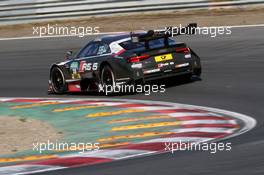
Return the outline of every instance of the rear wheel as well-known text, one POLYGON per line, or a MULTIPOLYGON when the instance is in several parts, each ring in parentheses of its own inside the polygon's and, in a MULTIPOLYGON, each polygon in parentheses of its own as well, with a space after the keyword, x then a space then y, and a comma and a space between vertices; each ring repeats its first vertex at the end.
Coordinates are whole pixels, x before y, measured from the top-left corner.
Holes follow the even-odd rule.
POLYGON ((190 82, 192 79, 192 75, 193 74, 189 73, 182 76, 182 77, 185 83, 186 82, 190 82))
POLYGON ((194 69, 193 74, 198 77, 200 77, 202 72, 202 68, 201 67, 199 68, 194 69))
POLYGON ((67 88, 65 80, 63 73, 60 68, 56 67, 54 67, 53 69, 52 67, 51 74, 51 84, 53 89, 55 93, 60 94, 64 93, 65 92, 67 88))
POLYGON ((102 85, 109 85, 114 86, 115 84, 115 77, 113 72, 110 66, 106 65, 107 66, 104 66, 101 72, 101 79, 102 85))
MULTIPOLYGON (((115 76, 113 71, 111 67, 107 65, 106 65, 102 68, 100 76, 101 74, 100 80, 101 78, 101 84, 103 88, 102 87, 103 91, 102 92, 107 95, 109 94, 113 94, 114 93, 115 85, 115 76)), ((99 92, 101 92, 100 90, 99 92)))

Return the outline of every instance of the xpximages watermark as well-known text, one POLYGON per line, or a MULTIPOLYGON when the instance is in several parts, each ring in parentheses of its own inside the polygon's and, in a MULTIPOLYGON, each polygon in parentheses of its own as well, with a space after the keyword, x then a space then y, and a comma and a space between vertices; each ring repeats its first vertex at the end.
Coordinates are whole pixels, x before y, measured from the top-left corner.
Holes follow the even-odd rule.
POLYGON ((39 142, 33 143, 33 151, 38 151, 36 152, 42 153, 46 151, 59 151, 57 152, 64 151, 77 151, 80 153, 85 153, 83 152, 88 151, 99 150, 100 148, 100 144, 98 143, 92 143, 86 142, 88 143, 84 143, 78 142, 80 143, 70 142, 61 142, 55 141, 57 142, 52 142, 49 140, 46 141, 48 142, 39 142))
POLYGON ((231 27, 229 26, 219 26, 201 27, 186 27, 180 24, 179 26, 169 27, 170 28, 165 28, 166 33, 169 33, 172 37, 178 35, 190 34, 199 35, 208 35, 213 38, 216 37, 226 35, 231 35, 232 33, 231 27))
POLYGON ((225 143, 221 142, 215 143, 209 143, 205 142, 203 143, 199 143, 185 142, 179 141, 181 142, 166 142, 165 145, 165 151, 169 151, 172 153, 176 152, 177 151, 208 151, 212 154, 214 154, 220 151, 231 151, 232 147, 231 148, 231 143, 225 143))
POLYGON ((166 85, 148 85, 150 84, 140 85, 142 84, 134 85, 124 84, 120 85, 114 84, 116 85, 105 85, 99 84, 99 92, 104 94, 107 95, 114 93, 144 93, 145 95, 149 95, 152 93, 163 93, 166 91, 165 86, 166 85))
POLYGON ((89 26, 60 26, 57 24, 53 25, 47 24, 48 25, 40 26, 36 26, 32 27, 33 33, 33 35, 36 35, 40 37, 49 36, 76 36, 83 37, 87 35, 99 34, 100 32, 100 27, 96 26, 95 27, 89 26))

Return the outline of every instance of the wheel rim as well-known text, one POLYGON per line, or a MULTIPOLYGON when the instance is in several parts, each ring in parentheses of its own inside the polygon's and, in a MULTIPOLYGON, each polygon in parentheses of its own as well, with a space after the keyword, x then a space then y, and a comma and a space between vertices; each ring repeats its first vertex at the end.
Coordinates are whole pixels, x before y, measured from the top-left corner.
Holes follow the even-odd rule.
POLYGON ((59 69, 55 69, 53 72, 51 79, 52 77, 52 85, 55 91, 57 92, 61 92, 63 90, 64 86, 64 78, 60 70, 59 69))
POLYGON ((114 76, 112 71, 108 69, 104 69, 102 75, 102 83, 105 85, 114 85, 114 76))

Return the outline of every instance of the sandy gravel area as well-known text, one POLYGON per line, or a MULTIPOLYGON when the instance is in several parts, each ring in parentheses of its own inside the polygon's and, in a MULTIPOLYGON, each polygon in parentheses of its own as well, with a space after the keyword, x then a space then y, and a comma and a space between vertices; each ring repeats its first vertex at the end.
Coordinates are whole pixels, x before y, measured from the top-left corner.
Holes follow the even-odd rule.
POLYGON ((0 155, 11 154, 21 151, 26 150, 32 150, 33 148, 33 143, 42 142, 47 142, 47 140, 54 141, 58 139, 62 138, 62 134, 54 129, 53 127, 46 123, 42 121, 30 119, 21 118, 17 117, 10 117, 0 116, 0 138, 1 142, 0 147, 0 155))

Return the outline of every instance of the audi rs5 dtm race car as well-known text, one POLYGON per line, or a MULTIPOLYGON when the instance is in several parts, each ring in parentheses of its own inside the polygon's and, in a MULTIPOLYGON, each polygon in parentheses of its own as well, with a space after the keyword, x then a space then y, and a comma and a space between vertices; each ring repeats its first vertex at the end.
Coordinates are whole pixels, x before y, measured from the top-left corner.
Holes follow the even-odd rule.
POLYGON ((127 84, 134 85, 139 83, 142 84, 150 80, 163 79, 169 77, 181 75, 194 76, 200 76, 201 72, 201 65, 199 56, 190 48, 185 43, 179 42, 175 42, 171 37, 182 34, 193 34, 197 24, 193 23, 181 29, 169 27, 164 30, 151 30, 146 32, 128 33, 124 33, 116 35, 109 35, 97 37, 82 48, 76 55, 71 58, 71 50, 68 54, 66 60, 52 65, 50 69, 49 92, 59 94, 69 92, 98 91, 100 85, 106 85, 127 84), (183 29, 188 32, 183 33, 183 29))

